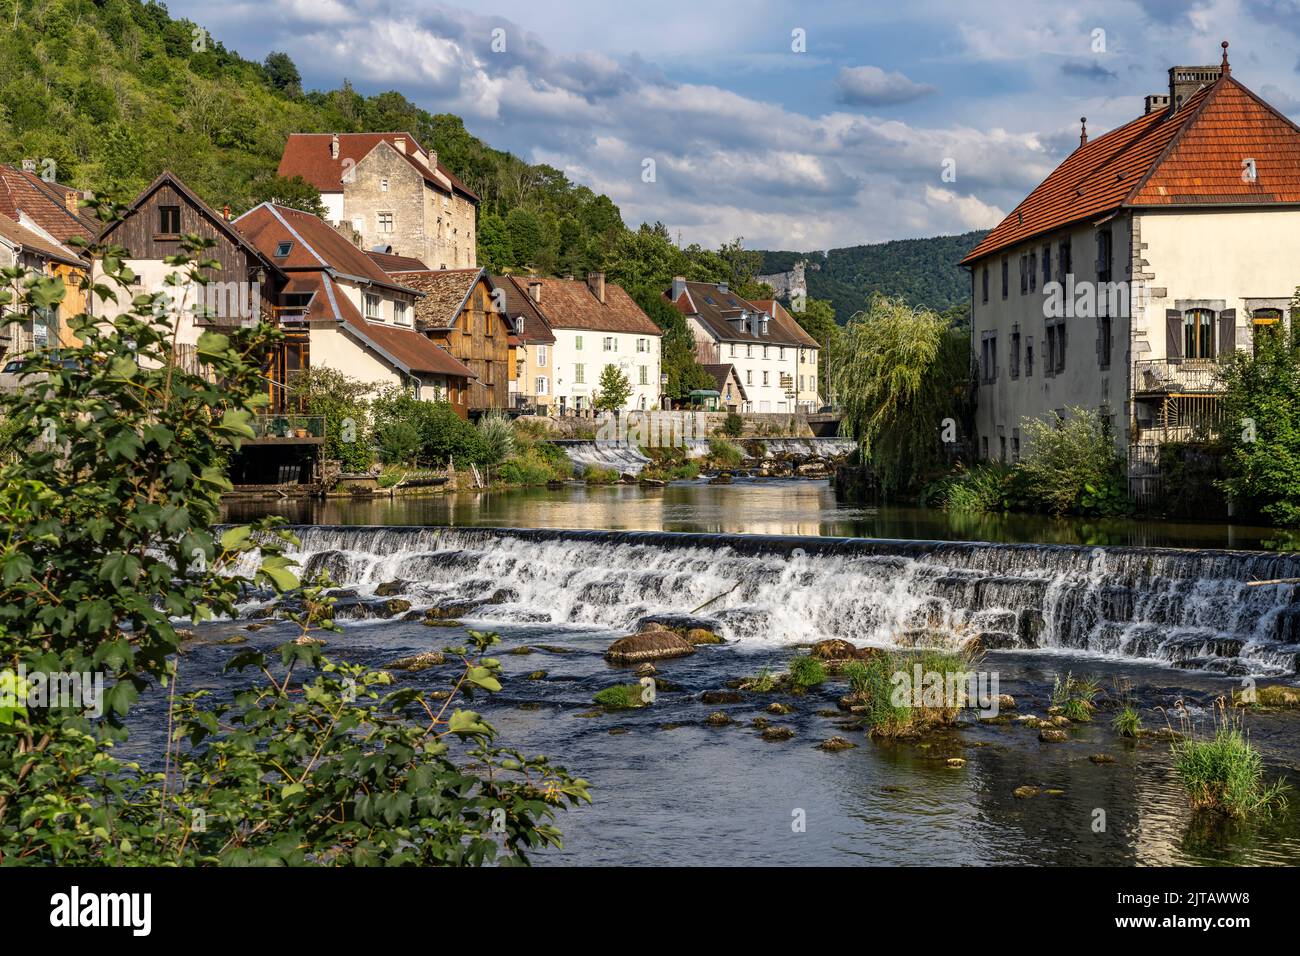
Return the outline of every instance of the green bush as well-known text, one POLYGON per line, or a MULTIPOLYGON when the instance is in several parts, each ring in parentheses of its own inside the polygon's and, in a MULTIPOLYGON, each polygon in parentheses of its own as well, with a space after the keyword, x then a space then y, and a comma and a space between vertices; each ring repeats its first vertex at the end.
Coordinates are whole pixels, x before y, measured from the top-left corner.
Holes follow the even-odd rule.
POLYGON ((340 461, 344 470, 350 472, 367 471, 373 462, 375 438, 372 431, 370 409, 371 385, 329 368, 312 368, 302 372, 290 393, 292 398, 303 403, 306 414, 325 416, 325 457, 340 461))
POLYGON ((421 446, 419 429, 413 422, 405 420, 391 420, 379 424, 375 430, 378 443, 381 461, 386 464, 402 464, 416 462, 421 446))
POLYGON ((616 470, 594 465, 587 465, 583 472, 583 479, 590 484, 607 484, 619 482, 621 476, 616 470))
POLYGON ((826 678, 825 668, 819 660, 808 656, 798 656, 791 659, 788 665, 788 670, 792 685, 796 688, 808 688, 822 684, 826 678))
POLYGON ((489 466, 499 465, 515 451, 515 431, 509 419, 498 413, 487 413, 480 418, 477 425, 482 447, 482 457, 479 463, 489 466))
POLYGON ((709 438, 709 446, 708 459, 715 468, 722 469, 734 469, 740 466, 746 456, 744 450, 738 446, 724 439, 709 438))
POLYGON ((543 451, 544 447, 556 448, 556 446, 539 444, 518 453, 504 462, 497 468, 496 477, 505 484, 517 486, 534 486, 543 485, 554 480, 563 480, 569 476, 571 471, 567 457, 560 452, 563 464, 558 463, 543 451))
POLYGON ((1025 419, 1022 426, 1028 449, 1017 466, 1026 481, 1026 494, 1039 503, 1041 508, 1053 514, 1075 513, 1101 515, 1125 514, 1131 509, 1123 460, 1116 453, 1110 429, 1097 413, 1082 408, 1070 408, 1064 419, 1025 419))
POLYGON ((744 420, 741 415, 733 411, 734 412, 728 412, 721 427, 723 434, 729 438, 735 439, 742 436, 744 429, 744 420))
POLYGON ((1229 716, 1221 706, 1213 734, 1207 737, 1189 735, 1170 746, 1175 768, 1187 789, 1193 809, 1211 811, 1236 818, 1261 817, 1266 818, 1286 809, 1288 785, 1280 779, 1269 785, 1264 782, 1263 758, 1247 739, 1238 717, 1229 716))

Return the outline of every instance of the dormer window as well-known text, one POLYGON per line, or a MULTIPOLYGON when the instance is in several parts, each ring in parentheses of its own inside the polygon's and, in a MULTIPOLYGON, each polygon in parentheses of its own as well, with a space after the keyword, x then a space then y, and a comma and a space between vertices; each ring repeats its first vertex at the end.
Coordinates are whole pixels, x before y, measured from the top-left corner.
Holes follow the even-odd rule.
POLYGON ((381 302, 381 298, 377 295, 367 293, 363 295, 365 319, 377 321, 382 321, 381 302))
POLYGON ((281 241, 276 245, 275 257, 280 258, 287 257, 290 253, 293 245, 292 241, 281 241))

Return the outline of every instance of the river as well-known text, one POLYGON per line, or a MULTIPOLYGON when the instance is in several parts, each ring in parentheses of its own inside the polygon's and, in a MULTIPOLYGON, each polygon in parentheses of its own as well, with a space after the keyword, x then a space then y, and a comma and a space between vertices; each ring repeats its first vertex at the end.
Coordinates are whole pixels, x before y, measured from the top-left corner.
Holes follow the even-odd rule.
MULTIPOLYGON (((1260 548, 1268 529, 1153 522, 1085 522, 1006 519, 968 524, 930 510, 841 508, 823 482, 793 482, 598 487, 362 501, 282 502, 270 507, 302 527, 299 560, 342 585, 344 632, 329 636, 329 654, 375 666, 457 641, 458 629, 427 628, 418 621, 366 617, 377 585, 388 582, 417 608, 492 600, 463 614, 465 624, 501 633, 505 689, 480 707, 512 746, 547 754, 593 783, 594 805, 564 814, 565 848, 541 854, 542 863, 803 864, 1279 864, 1300 862, 1300 814, 1230 825, 1190 814, 1165 742, 1118 738, 1104 709, 1092 723, 1072 725, 1065 743, 1042 743, 1022 725, 974 723, 957 732, 918 742, 880 744, 849 728, 834 708, 846 685, 837 679, 796 698, 747 695, 730 704, 704 703, 699 695, 766 668, 781 671, 798 646, 830 635, 883 645, 922 621, 972 629, 1008 646, 988 653, 983 664, 1023 713, 1046 714, 1054 679, 1068 672, 1096 676, 1107 695, 1132 698, 1148 728, 1208 719, 1214 700, 1252 677, 1294 683, 1297 660, 1290 586, 1247 587, 1251 579, 1300 575, 1300 559, 1235 549, 1260 548), (591 695, 629 676, 603 661, 604 648, 647 616, 694 614, 706 618, 729 642, 658 666, 672 688, 641 710, 591 716, 591 695), (769 719, 794 731, 791 741, 767 742, 752 725, 773 698, 791 704, 793 713, 769 719), (834 734, 849 737, 857 748, 829 754, 814 746, 834 734), (714 728, 704 718, 719 709, 737 722, 714 728), (1032 799, 1012 795, 1025 785, 1040 789, 1032 799)), ((1294 776, 1300 753, 1295 714, 1260 713, 1247 726, 1272 775, 1294 776)), ((184 657, 187 680, 215 688, 230 647, 205 642, 184 657)), ((251 633, 238 621, 207 626, 203 636, 245 635, 252 646, 274 646, 292 633, 287 623, 251 633)), ((435 670, 399 678, 429 688, 444 686, 445 674, 435 670)), ((230 521, 268 510, 266 503, 234 503, 230 521)))

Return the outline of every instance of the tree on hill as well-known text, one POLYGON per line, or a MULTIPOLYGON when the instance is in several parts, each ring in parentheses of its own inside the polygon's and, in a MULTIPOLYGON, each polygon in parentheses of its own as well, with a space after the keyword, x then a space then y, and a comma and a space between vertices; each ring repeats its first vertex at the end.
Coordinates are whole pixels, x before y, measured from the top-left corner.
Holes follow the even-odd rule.
POLYGON ((264 66, 268 78, 272 86, 290 96, 299 96, 302 92, 300 74, 292 60, 286 53, 276 51, 269 54, 264 61, 264 66))
POLYGON ((599 410, 616 411, 623 409, 631 394, 632 386, 626 375, 615 365, 607 364, 602 371, 599 381, 598 390, 593 400, 593 405, 599 410))

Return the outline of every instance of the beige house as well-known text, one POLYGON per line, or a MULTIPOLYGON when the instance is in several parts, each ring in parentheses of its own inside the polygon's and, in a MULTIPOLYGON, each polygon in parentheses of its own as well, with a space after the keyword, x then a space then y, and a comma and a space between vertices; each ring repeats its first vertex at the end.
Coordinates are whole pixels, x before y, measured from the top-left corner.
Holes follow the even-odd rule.
POLYGON ((364 248, 419 259, 431 269, 476 267, 476 217, 479 198, 409 133, 290 134, 277 172, 284 177, 300 176, 319 190, 329 223, 352 228, 364 248))
POLYGON ((1300 280, 1300 129, 1232 76, 1225 54, 1221 66, 1172 68, 1169 93, 1147 96, 1142 116, 1093 140, 1082 131, 1079 147, 962 261, 971 270, 973 290, 972 339, 978 382, 975 446, 979 458, 1013 461, 1023 452, 1023 421, 1062 413, 1070 406, 1097 410, 1110 422, 1118 448, 1128 453, 1131 490, 1140 495, 1154 469, 1159 443, 1205 436, 1221 424, 1217 359, 1251 346, 1255 336, 1288 323, 1291 299, 1300 280))
POLYGON ((491 284, 515 331, 516 376, 511 385, 511 407, 532 408, 544 414, 555 404, 555 353, 556 337, 539 308, 526 291, 526 285, 520 286, 508 276, 491 276, 491 284))

